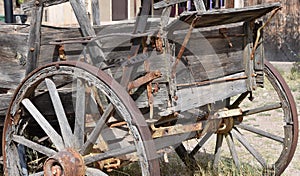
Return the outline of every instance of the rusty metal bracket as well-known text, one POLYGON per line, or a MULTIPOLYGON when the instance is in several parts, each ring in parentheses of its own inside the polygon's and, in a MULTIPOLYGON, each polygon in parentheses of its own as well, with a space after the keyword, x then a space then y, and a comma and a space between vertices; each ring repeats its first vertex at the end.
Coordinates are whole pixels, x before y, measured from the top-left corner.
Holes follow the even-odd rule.
POLYGON ((80 43, 85 44, 91 42, 91 41, 93 37, 91 36, 88 36, 86 37, 69 38, 65 38, 57 39, 55 41, 51 42, 49 42, 49 45, 56 45, 71 44, 75 44, 80 43))
POLYGON ((251 55, 251 60, 253 60, 255 55, 256 48, 258 47, 260 36, 261 38, 261 30, 270 23, 271 20, 275 15, 278 11, 282 9, 282 7, 279 7, 275 9, 272 14, 267 20, 266 23, 263 24, 257 31, 257 36, 252 50, 251 55))
POLYGON ((227 28, 220 28, 219 31, 219 33, 223 35, 223 36, 227 41, 230 48, 234 47, 233 46, 233 45, 230 39, 227 34, 228 33, 227 28))
POLYGON ((155 126, 153 125, 151 126, 154 133, 152 135, 153 138, 158 138, 160 137, 173 135, 185 133, 195 131, 202 130, 203 128, 203 122, 199 122, 199 123, 190 124, 186 125, 177 125, 166 127, 152 128, 155 126))
POLYGON ((190 25, 189 29, 185 37, 181 47, 177 56, 175 62, 172 67, 171 74, 171 78, 173 78, 174 80, 176 72, 176 68, 178 64, 181 59, 186 47, 186 46, 188 43, 191 36, 191 34, 194 28, 195 23, 198 21, 199 17, 195 17, 190 25))
POLYGON ((153 71, 148 73, 144 76, 137 79, 133 81, 129 82, 128 86, 128 90, 129 90, 140 87, 140 86, 160 77, 161 77, 162 74, 161 73, 159 70, 155 70, 157 71, 153 71))
POLYGON ((180 124, 172 126, 162 127, 156 128, 152 123, 151 126, 150 126, 153 132, 152 135, 153 138, 157 138, 165 136, 175 135, 185 133, 196 131, 198 131, 197 135, 201 135, 207 132, 216 132, 220 129, 220 125, 222 121, 222 119, 234 117, 243 115, 244 112, 239 108, 234 108, 236 109, 225 109, 218 111, 210 116, 209 116, 208 120, 197 122, 192 124, 188 124, 184 125, 180 124))

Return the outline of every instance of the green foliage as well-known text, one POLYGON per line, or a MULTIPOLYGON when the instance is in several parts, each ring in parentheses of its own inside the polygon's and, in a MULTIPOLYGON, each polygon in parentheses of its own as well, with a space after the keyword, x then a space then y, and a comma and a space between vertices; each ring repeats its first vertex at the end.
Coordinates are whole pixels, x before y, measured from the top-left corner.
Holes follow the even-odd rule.
POLYGON ((290 75, 288 75, 288 79, 293 80, 295 80, 300 79, 300 62, 295 62, 293 65, 293 67, 291 69, 290 75))

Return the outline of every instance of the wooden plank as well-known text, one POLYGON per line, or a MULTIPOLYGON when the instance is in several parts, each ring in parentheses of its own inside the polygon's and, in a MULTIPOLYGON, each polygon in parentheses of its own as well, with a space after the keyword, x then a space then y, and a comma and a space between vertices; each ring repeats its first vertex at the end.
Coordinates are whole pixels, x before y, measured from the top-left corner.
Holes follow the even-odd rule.
MULTIPOLYGON (((53 5, 57 5, 63 3, 68 2, 68 0, 43 0, 42 3, 44 7, 48 7, 53 5)), ((26 12, 27 11, 31 10, 34 6, 35 8, 36 2, 35 0, 27 2, 21 4, 21 9, 26 12)))
MULTIPOLYGON (((199 81, 206 79, 207 73, 212 77, 219 76, 213 69, 222 65, 225 75, 243 70, 243 66, 240 58, 242 54, 240 52, 242 46, 237 44, 233 44, 233 48, 229 48, 226 39, 222 38, 216 38, 214 37, 219 36, 218 29, 215 29, 210 36, 216 36, 204 41, 203 37, 198 37, 197 35, 193 35, 189 45, 190 50, 185 51, 185 55, 202 55, 200 58, 188 56, 191 67, 195 75, 194 77, 199 81), (215 52, 217 57, 209 56, 204 56, 214 52, 215 52), (220 64, 218 65, 214 64, 216 58, 220 64), (211 45, 211 49, 207 49, 211 45), (195 53, 190 52, 196 50, 195 53), (203 65, 205 65, 205 70, 203 66, 203 65)), ((9 88, 15 88, 20 83, 24 76, 24 70, 22 66, 18 64, 18 59, 10 60, 6 60, 0 59, 3 76, 4 79, 0 80, 1 86, 9 88)), ((103 47, 107 47, 102 50, 106 53, 107 51, 106 57, 109 62, 121 58, 126 58, 128 54, 130 44, 129 41, 129 37, 123 38, 110 37, 104 40, 103 47), (121 47, 113 49, 113 45, 120 45, 121 42, 121 47), (124 49, 123 46, 127 46, 124 49)), ((71 37, 80 36, 78 29, 56 29, 44 27, 43 30, 45 34, 42 38, 43 43, 45 44, 49 41, 54 41, 56 35, 60 38, 66 36, 66 38, 71 37)), ((55 47, 54 45, 43 45, 41 48, 41 56, 38 65, 43 65, 53 61, 53 54, 55 47)), ((78 56, 82 53, 83 47, 81 44, 72 44, 70 45, 65 45, 65 52, 68 60, 79 60, 78 56)), ((165 65, 163 58, 156 65, 154 61, 151 67, 154 70, 158 68, 163 69, 161 65, 165 65)), ((104 34, 107 30, 116 32, 120 32, 117 26, 111 26, 102 29, 104 34)), ((240 34, 240 29, 228 29, 229 35, 240 34)), ((243 37, 232 37, 231 39, 233 43, 240 43, 243 37)), ((175 33, 174 39, 179 42, 181 41, 181 33, 175 33)), ((124 27, 125 31, 129 30, 133 26, 123 25, 122 23, 121 28, 124 27)), ((14 47, 9 45, 10 50, 13 50, 10 55, 15 55, 17 51, 13 49, 14 47)), ((25 42, 15 43, 17 47, 21 45, 26 46, 25 42)), ((200 34, 209 35, 209 33, 204 30, 200 34)), ((26 40, 26 35, 20 34, 23 38, 22 42, 26 40)), ((163 73, 163 78, 168 75, 163 73)), ((208 28, 209 31, 212 28, 208 28)), ((23 49, 23 54, 25 53, 23 49)))
POLYGON ((43 14, 43 6, 37 6, 32 9, 32 17, 30 26, 31 26, 29 34, 28 45, 29 48, 27 56, 26 69, 26 75, 27 75, 37 67, 37 61, 40 55, 41 30, 41 26, 43 14))
POLYGON ((193 0, 194 2, 195 7, 197 11, 206 11, 206 7, 205 6, 203 0, 193 0))
POLYGON ((243 59, 245 70, 245 74, 248 76, 247 81, 247 87, 248 91, 251 91, 256 89, 256 83, 254 75, 255 75, 254 70, 254 60, 251 56, 253 45, 253 33, 252 22, 248 21, 250 22, 245 22, 244 26, 245 30, 246 36, 244 39, 244 48, 243 59))
MULTIPOLYGON (((99 4, 99 0, 92 0, 91 2, 92 8, 93 24, 94 25, 100 25, 100 11, 99 4)), ((105 8, 104 6, 103 8, 105 8)))
POLYGON ((166 112, 161 112, 160 114, 162 115, 170 110, 174 112, 178 111, 182 112, 195 107, 199 107, 206 104, 211 103, 237 95, 247 91, 246 87, 246 83, 244 79, 240 80, 239 80, 209 85, 207 86, 193 87, 181 89, 177 91, 176 96, 179 98, 176 102, 176 106, 168 109, 166 112), (225 91, 224 93, 224 90, 231 90, 229 91, 225 91))
MULTIPOLYGON (((80 0, 70 0, 71 5, 73 9, 81 30, 82 36, 86 37, 90 36, 95 38, 96 34, 93 28, 90 23, 89 19, 87 15, 87 11, 86 11, 84 2, 80 0)), ((91 57, 92 63, 95 65, 100 63, 103 64, 104 56, 104 55, 101 49, 100 50, 101 45, 99 41, 95 41, 91 43, 90 43, 87 49, 91 57)))
POLYGON ((184 29, 188 28, 186 26, 182 25, 182 21, 188 24, 191 24, 194 18, 197 17, 202 17, 198 19, 195 25, 195 28, 206 27, 226 24, 247 21, 251 21, 258 18, 275 9, 276 8, 280 7, 280 3, 270 3, 270 4, 242 7, 244 8, 239 8, 221 9, 203 12, 204 11, 196 12, 186 12, 182 13, 179 19, 175 21, 174 21, 166 28, 169 30, 184 29))

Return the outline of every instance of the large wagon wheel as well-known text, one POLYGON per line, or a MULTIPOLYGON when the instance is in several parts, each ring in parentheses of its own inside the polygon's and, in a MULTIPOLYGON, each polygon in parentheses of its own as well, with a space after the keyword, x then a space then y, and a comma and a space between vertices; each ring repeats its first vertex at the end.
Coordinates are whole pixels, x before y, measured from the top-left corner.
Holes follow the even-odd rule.
POLYGON ((139 163, 140 169, 134 169, 135 173, 146 175, 155 175, 159 172, 158 163, 155 156, 155 148, 150 132, 142 115, 132 100, 122 87, 110 77, 100 70, 88 64, 77 62, 61 62, 48 65, 38 69, 28 76, 18 88, 8 110, 5 122, 3 142, 4 166, 6 175, 18 175, 38 173, 48 175, 106 175, 124 165, 130 168, 127 163, 139 163))
MULTIPOLYGON (((274 175, 280 175, 286 168, 290 162, 294 154, 296 148, 298 136, 298 118, 295 103, 289 88, 284 80, 276 69, 266 60, 264 72, 265 76, 265 88, 259 89, 251 93, 247 92, 237 97, 233 97, 230 104, 227 109, 240 107, 243 111, 243 115, 241 116, 224 119, 219 131, 215 133, 208 133, 198 140, 196 145, 193 145, 191 141, 184 144, 187 146, 181 145, 176 149, 180 156, 189 157, 184 161, 192 161, 196 158, 200 158, 199 163, 213 159, 212 167, 218 172, 228 172, 229 170, 221 170, 225 165, 228 169, 228 163, 231 172, 242 172, 250 169, 257 174, 274 175), (233 171, 230 165, 235 165, 237 169, 233 171), (187 152, 186 148, 188 145, 192 152, 187 152), (193 157, 197 154, 202 157, 193 157), (210 151, 212 155, 207 155, 210 151), (227 144, 223 145, 225 140, 227 144), (203 152, 207 156, 203 156, 203 152)), ((190 166, 195 167, 195 165, 189 163, 190 166)))

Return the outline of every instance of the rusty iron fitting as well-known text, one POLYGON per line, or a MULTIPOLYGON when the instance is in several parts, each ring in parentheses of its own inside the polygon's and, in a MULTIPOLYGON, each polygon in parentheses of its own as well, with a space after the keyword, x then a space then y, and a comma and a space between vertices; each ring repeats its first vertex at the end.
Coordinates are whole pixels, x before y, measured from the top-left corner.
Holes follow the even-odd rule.
POLYGON ((85 174, 85 166, 84 161, 82 157, 78 152, 73 149, 69 148, 66 149, 61 151, 56 154, 52 157, 49 158, 45 161, 43 169, 44 169, 44 175, 47 176, 84 176, 85 174))

